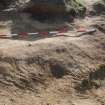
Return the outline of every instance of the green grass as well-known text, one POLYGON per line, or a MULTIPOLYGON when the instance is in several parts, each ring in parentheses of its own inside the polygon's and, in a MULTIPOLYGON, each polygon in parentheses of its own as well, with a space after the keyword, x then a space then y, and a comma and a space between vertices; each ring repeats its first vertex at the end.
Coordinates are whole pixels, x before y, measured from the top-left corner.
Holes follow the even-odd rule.
POLYGON ((84 6, 84 1, 82 0, 66 0, 66 2, 70 5, 72 9, 74 9, 76 13, 80 16, 84 16, 84 15, 86 11, 85 4, 84 6))

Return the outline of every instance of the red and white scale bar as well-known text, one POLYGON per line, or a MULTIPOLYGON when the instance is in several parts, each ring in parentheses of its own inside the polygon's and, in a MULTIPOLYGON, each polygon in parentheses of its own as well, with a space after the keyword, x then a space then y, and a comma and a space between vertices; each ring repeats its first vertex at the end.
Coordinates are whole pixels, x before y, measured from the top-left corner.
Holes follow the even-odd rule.
POLYGON ((15 34, 2 34, 1 32, 0 36, 3 37, 10 37, 10 38, 14 36, 23 37, 27 36, 28 35, 34 35, 39 36, 37 35, 42 36, 46 36, 55 35, 59 33, 63 33, 68 31, 69 29, 69 27, 65 25, 65 26, 62 27, 57 29, 56 31, 46 31, 40 32, 30 33, 22 32, 15 34))
POLYGON ((4 37, 9 38, 13 38, 11 37, 17 36, 21 38, 22 37, 34 35, 35 37, 35 35, 38 36, 51 36, 61 33, 68 32, 66 31, 61 31, 63 32, 57 31, 51 31, 49 32, 45 31, 47 32, 39 32, 31 33, 27 33, 23 32, 15 34, 8 34, 0 33, 0 38, 4 37))
POLYGON ((25 38, 23 37, 32 35, 36 36, 34 35, 39 36, 55 36, 61 33, 65 33, 78 32, 84 32, 82 33, 88 32, 86 33, 90 32, 94 32, 97 30, 93 28, 90 29, 80 29, 72 31, 68 30, 63 30, 55 31, 51 31, 47 32, 49 31, 41 32, 29 33, 23 32, 15 34, 10 34, 0 33, 0 38, 11 38, 15 36, 18 36, 20 38, 25 38))

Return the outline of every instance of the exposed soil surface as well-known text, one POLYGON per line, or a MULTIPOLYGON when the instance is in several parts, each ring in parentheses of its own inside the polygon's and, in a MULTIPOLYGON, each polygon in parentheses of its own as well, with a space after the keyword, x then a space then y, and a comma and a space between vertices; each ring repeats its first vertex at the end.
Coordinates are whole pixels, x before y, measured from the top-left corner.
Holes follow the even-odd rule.
MULTIPOLYGON (((80 26, 88 28, 89 27, 95 28, 97 31, 91 34, 85 34, 77 37, 75 32, 69 33, 68 36, 61 36, 49 38, 39 39, 33 41, 23 40, 4 39, 0 39, 0 105, 105 105, 105 16, 101 15, 97 16, 97 15, 92 16, 88 15, 83 19, 75 19, 73 23, 73 27, 77 27, 80 26)), ((12 15, 10 13, 8 17, 4 14, 0 16, 1 23, 0 28, 0 32, 11 33, 17 32, 22 30, 27 31, 31 31, 40 30, 40 28, 49 29, 50 27, 49 23, 44 24, 40 22, 30 19, 30 16, 26 14, 19 14, 19 19, 16 14, 12 15), (21 18, 23 23, 21 25, 20 23, 21 18), (21 17, 25 15, 25 18, 21 17), (15 24, 12 23, 14 20, 15 24), (30 25, 29 28, 26 26, 30 25), (39 24, 39 29, 38 27, 39 24)), ((91 8, 95 1, 96 0, 86 0, 91 8)), ((55 25, 55 23, 53 28, 51 24, 51 29, 52 29, 60 25, 59 24, 55 25)), ((71 25, 72 24, 66 23, 67 24, 71 25)), ((63 33, 65 35, 68 33, 63 33)))

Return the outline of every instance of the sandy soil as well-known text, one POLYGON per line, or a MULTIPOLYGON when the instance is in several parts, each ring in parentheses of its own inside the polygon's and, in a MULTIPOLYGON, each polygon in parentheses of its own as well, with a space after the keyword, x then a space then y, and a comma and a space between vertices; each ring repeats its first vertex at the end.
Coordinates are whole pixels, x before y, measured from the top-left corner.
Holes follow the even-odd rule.
MULTIPOLYGON (((97 29, 97 31, 91 34, 86 34, 79 37, 75 37, 76 33, 72 33, 72 38, 71 33, 67 36, 62 36, 49 38, 45 38, 39 39, 32 41, 24 40, 4 39, 0 39, 0 105, 105 105, 105 62, 105 28, 103 24, 105 24, 105 16, 88 16, 84 19, 75 19, 74 23, 76 28, 79 24, 79 26, 90 27, 90 26, 97 29), (82 86, 85 80, 89 80, 89 83, 86 82, 85 86, 82 86), (92 80, 88 77, 92 74, 92 80)), ((5 23, 1 23, 2 28, 0 28, 1 32, 7 32, 5 33, 11 32, 11 21, 5 23)), ((88 0, 90 4, 90 0, 88 0)))

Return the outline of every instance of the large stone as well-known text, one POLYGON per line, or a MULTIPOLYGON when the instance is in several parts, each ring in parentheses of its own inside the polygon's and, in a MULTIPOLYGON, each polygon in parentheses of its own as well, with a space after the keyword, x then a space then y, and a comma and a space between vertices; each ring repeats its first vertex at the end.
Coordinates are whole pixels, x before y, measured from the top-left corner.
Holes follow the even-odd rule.
POLYGON ((32 0, 33 4, 32 2, 33 5, 29 8, 30 11, 38 13, 43 12, 47 13, 52 12, 59 12, 60 13, 65 12, 66 9, 65 4, 63 0, 32 0))

